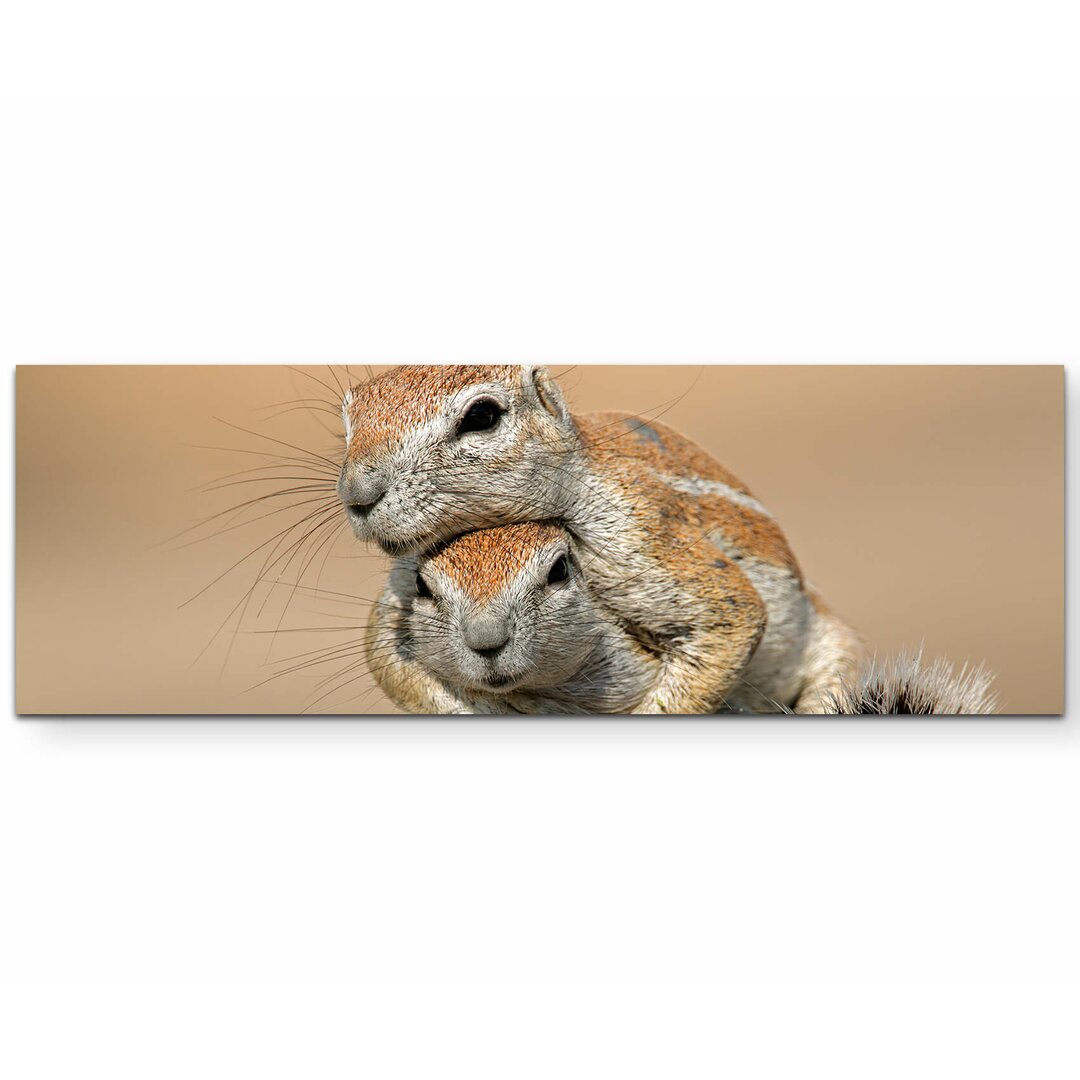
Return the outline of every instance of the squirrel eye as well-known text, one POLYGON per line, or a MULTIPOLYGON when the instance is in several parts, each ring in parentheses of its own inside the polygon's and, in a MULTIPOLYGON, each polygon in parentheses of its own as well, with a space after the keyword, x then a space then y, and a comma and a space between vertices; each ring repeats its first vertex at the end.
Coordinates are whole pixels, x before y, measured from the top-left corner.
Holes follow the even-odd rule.
POLYGON ((429 599, 433 598, 433 594, 420 573, 417 573, 415 581, 416 593, 418 597, 429 599))
POLYGON ((460 422, 457 431, 459 436, 469 432, 490 430, 496 426, 503 412, 501 408, 495 401, 488 399, 481 399, 472 404, 460 422))
POLYGON ((547 584, 552 585, 564 582, 569 579, 569 568, 568 561, 565 555, 559 557, 552 566, 548 575, 547 584))

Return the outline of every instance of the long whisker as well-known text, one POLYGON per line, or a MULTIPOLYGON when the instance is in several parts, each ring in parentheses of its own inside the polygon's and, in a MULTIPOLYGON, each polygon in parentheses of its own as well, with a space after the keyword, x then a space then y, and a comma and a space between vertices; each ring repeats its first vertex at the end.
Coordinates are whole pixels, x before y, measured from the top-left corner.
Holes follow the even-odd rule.
POLYGON ((240 426, 215 416, 215 420, 237 431, 281 445, 318 459, 336 469, 340 468, 338 464, 325 456, 313 453, 293 444, 240 426))

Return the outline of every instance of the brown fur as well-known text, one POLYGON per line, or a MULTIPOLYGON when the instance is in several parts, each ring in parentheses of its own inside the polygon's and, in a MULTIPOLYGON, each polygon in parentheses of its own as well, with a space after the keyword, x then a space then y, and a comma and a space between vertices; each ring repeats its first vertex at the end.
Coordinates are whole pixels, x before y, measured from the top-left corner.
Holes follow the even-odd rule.
POLYGON ((529 557, 541 548, 562 536, 564 531, 555 524, 530 522, 464 534, 451 543, 440 547, 431 557, 428 564, 432 569, 443 574, 473 600, 483 603, 490 601, 512 581, 529 557))
POLYGON ((441 403, 447 396, 480 381, 505 382, 515 379, 520 369, 512 365, 402 365, 379 375, 368 381, 351 387, 348 411, 351 417, 366 417, 364 426, 356 425, 347 450, 347 459, 361 459, 373 448, 400 437, 404 433, 436 415, 441 403))
POLYGON ((618 466, 619 462, 635 462, 649 466, 661 472, 671 472, 674 464, 678 469, 678 475, 699 477, 724 483, 745 494, 751 494, 744 484, 692 440, 664 424, 622 411, 611 410, 574 415, 585 452, 601 473, 618 466))
POLYGON ((638 525, 647 532, 686 526, 693 534, 694 558, 717 558, 708 539, 713 530, 721 536, 723 547, 737 558, 755 557, 786 569, 801 579, 800 569, 779 526, 769 518, 717 495, 692 495, 675 490, 653 473, 693 480, 705 480, 725 484, 741 494, 752 497, 751 490, 691 440, 661 422, 640 420, 629 413, 606 412, 575 416, 587 455, 598 473, 642 494, 635 504, 634 515, 638 525), (642 425, 656 437, 642 437, 642 425))

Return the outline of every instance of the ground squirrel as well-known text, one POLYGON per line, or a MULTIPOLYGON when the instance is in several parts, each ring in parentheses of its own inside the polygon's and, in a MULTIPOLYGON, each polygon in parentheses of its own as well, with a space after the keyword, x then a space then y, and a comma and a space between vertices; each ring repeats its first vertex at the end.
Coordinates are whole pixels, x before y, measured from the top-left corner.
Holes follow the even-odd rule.
POLYGON ((556 383, 542 367, 500 366, 400 366, 348 391, 343 404, 347 449, 338 487, 356 535, 396 555, 417 554, 468 531, 525 522, 558 521, 568 530, 593 603, 657 662, 654 680, 632 711, 646 713, 708 713, 722 707, 740 684, 746 688, 746 708, 772 712, 778 703, 802 712, 822 711, 839 681, 858 669, 859 639, 812 595, 778 525, 748 489, 696 444, 665 425, 625 413, 571 414, 556 383))
POLYGON ((373 608, 366 641, 368 663, 381 687, 402 709, 423 713, 622 713, 632 711, 648 692, 658 672, 659 659, 627 633, 591 598, 571 535, 554 522, 529 522, 467 533, 423 555, 397 558, 382 596, 373 608))
MULTIPOLYGON (((380 599, 373 608, 365 646, 369 665, 381 687, 401 708, 418 713, 625 713, 634 711, 650 691, 664 658, 658 646, 646 647, 620 625, 590 593, 573 536, 556 522, 518 524, 465 533, 423 555, 398 557, 380 599)), ((725 712, 761 711, 764 702, 751 663, 721 704, 725 712)), ((781 702, 771 701, 768 712, 789 712, 781 702)))

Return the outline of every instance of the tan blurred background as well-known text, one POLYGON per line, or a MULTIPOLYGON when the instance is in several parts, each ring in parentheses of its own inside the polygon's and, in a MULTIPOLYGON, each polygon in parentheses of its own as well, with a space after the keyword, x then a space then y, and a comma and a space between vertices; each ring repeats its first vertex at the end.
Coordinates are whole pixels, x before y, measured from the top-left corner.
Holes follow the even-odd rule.
MULTIPOLYGON (((365 671, 358 642, 387 560, 358 546, 333 507, 333 468, 342 450, 336 386, 349 378, 344 368, 34 366, 17 369, 16 706, 19 713, 394 713, 365 671), (316 531, 294 550, 290 547, 312 525, 316 531)), ((1064 701, 1064 378, 1062 367, 582 366, 555 369, 576 411, 616 407, 658 416, 697 440, 745 481, 780 521, 806 574, 881 655, 915 644, 957 662, 985 660, 996 673, 1003 708, 1011 713, 1059 713, 1064 701)))

